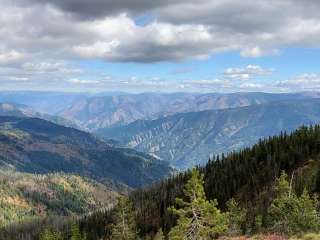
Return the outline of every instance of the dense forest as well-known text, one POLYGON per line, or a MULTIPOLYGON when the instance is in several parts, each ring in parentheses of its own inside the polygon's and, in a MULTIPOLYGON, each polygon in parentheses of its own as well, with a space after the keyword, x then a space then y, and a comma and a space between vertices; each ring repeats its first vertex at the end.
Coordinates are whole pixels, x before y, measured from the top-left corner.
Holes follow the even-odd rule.
POLYGON ((73 239, 85 239, 89 240, 108 239, 163 239, 167 237, 171 239, 188 239, 175 237, 174 232, 182 232, 189 218, 188 207, 195 203, 197 208, 210 219, 217 217, 225 224, 209 223, 202 234, 210 233, 210 237, 196 238, 189 239, 211 239, 232 232, 232 229, 237 229, 237 234, 254 234, 266 232, 292 235, 318 231, 320 226, 319 200, 316 194, 320 192, 320 125, 308 127, 303 127, 290 134, 283 133, 278 136, 260 140, 256 145, 238 152, 233 152, 227 155, 220 155, 210 159, 207 165, 177 175, 148 187, 132 192, 127 199, 120 199, 117 207, 107 211, 99 211, 71 222, 48 225, 48 220, 39 218, 36 229, 34 222, 10 226, 0 231, 0 239, 73 239), (119 236, 119 218, 125 222, 127 237, 119 236), (58 231, 55 238, 45 238, 50 232, 58 231), (74 233, 78 238, 72 237, 72 228, 74 233))

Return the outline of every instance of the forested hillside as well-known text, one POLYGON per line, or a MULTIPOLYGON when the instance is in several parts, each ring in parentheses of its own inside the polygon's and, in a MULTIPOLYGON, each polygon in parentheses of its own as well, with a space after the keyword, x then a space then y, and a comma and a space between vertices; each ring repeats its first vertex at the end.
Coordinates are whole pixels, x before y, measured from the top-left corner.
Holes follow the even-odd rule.
POLYGON ((45 175, 21 173, 17 172, 0 170, 0 227, 9 224, 29 220, 36 217, 59 216, 79 216, 84 214, 88 214, 93 211, 99 209, 112 206, 116 201, 118 194, 113 190, 105 185, 96 182, 76 175, 69 175, 58 173, 45 175))
POLYGON ((33 118, 0 117, 0 166, 5 167, 12 168, 18 171, 23 172, 43 174, 55 172, 76 173, 96 180, 100 182, 108 184, 113 183, 116 187, 126 185, 132 188, 145 185, 161 179, 171 172, 172 169, 167 164, 147 155, 130 149, 116 148, 88 133, 71 128, 61 126, 41 119, 33 118))
MULTIPOLYGON (((282 133, 278 136, 262 140, 252 147, 225 155, 220 155, 210 160, 206 166, 198 168, 199 172, 203 174, 204 195, 201 194, 202 182, 200 175, 192 171, 185 172, 143 189, 135 191, 130 194, 130 201, 110 211, 102 211, 86 217, 79 221, 80 230, 89 240, 106 239, 111 239, 117 228, 118 212, 124 211, 128 216, 126 222, 131 230, 137 229, 141 237, 151 237, 157 233, 175 235, 172 231, 177 222, 177 215, 169 209, 173 206, 180 208, 180 203, 190 201, 190 191, 196 191, 199 198, 196 202, 201 203, 210 208, 209 213, 224 220, 220 228, 212 232, 220 233, 216 237, 234 229, 227 225, 233 222, 238 229, 237 234, 251 234, 267 232, 272 233, 287 232, 287 234, 303 233, 320 229, 320 219, 318 213, 317 197, 311 199, 311 194, 320 192, 320 125, 310 127, 304 127, 290 134, 282 133), (288 205, 293 209, 289 212, 282 208, 288 205), (218 201, 209 203, 205 198, 218 201), (217 207, 222 211, 223 215, 219 215, 217 207), (183 199, 176 203, 176 197, 183 199), (289 217, 289 222, 282 222, 289 217), (196 182, 191 185, 191 180, 196 182), (277 205, 280 209, 274 209, 277 205), (238 212, 240 217, 236 218, 238 212), (129 204, 133 204, 132 209, 129 204)), ((15 228, 23 232, 29 231, 31 224, 15 228)), ((4 236, 11 236, 12 229, 4 236)), ((184 228, 174 228, 174 231, 179 231, 184 228)), ((59 230, 64 232, 63 227, 59 230)), ((69 239, 65 234, 65 239, 69 239)), ((184 216, 188 219, 188 215, 184 216)))
MULTIPOLYGON (((260 216, 263 224, 266 220, 266 210, 270 203, 272 195, 272 186, 277 176, 279 176, 282 170, 286 171, 290 177, 293 173, 294 189, 300 195, 305 187, 312 192, 320 192, 319 182, 320 176, 320 125, 313 127, 304 127, 291 134, 282 133, 281 135, 262 140, 257 144, 250 148, 244 149, 239 152, 230 153, 228 156, 222 155, 210 160, 208 164, 199 170, 204 174, 204 183, 206 195, 209 199, 217 199, 219 205, 222 209, 226 209, 226 203, 229 199, 234 198, 238 200, 248 211, 245 229, 254 229, 257 216, 260 216)), ((148 188, 134 192, 131 196, 132 201, 135 205, 137 210, 137 221, 142 233, 155 232, 162 227, 166 232, 174 225, 175 220, 167 209, 174 204, 176 197, 183 197, 183 188, 186 181, 189 177, 191 173, 187 172, 148 188)))

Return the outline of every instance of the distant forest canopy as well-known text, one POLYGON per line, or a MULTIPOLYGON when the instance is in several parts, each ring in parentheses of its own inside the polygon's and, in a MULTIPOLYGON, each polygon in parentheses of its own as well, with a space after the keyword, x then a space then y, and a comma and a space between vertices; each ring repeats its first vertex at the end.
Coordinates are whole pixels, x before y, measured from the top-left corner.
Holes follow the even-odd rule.
MULTIPOLYGON (((197 168, 204 177, 204 185, 205 195, 208 200, 217 199, 218 206, 223 212, 228 211, 227 202, 233 198, 246 213, 245 220, 241 226, 242 233, 255 233, 268 228, 271 204, 277 199, 276 182, 282 171, 286 171, 292 193, 298 197, 297 203, 303 200, 303 193, 305 188, 310 194, 320 193, 320 125, 308 127, 304 126, 290 134, 282 133, 278 136, 262 139, 252 147, 244 149, 238 152, 233 152, 227 155, 220 155, 210 159, 206 166, 197 168)), ((143 189, 132 192, 129 197, 133 205, 135 223, 140 237, 153 237, 161 228, 166 236, 177 222, 177 216, 167 209, 173 206, 179 207, 175 204, 177 197, 187 201, 184 190, 185 185, 191 176, 191 171, 187 171, 143 189)), ((115 221, 115 210, 99 211, 78 221, 81 233, 89 240, 107 239, 111 236, 115 221)), ((45 221, 39 221, 37 229, 32 222, 24 225, 12 226, 1 231, 0 239, 38 239, 39 233, 48 227, 45 221), (17 236, 24 236, 24 238, 17 238, 17 236)), ((64 233, 64 225, 58 228, 64 233)), ((310 203, 311 199, 306 201, 310 203)))

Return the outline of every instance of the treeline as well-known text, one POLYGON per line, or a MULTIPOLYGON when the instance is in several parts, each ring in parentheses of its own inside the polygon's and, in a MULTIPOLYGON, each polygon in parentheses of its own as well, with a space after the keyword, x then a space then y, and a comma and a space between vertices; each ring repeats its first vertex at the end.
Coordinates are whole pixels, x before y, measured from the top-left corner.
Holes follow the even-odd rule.
MULTIPOLYGON (((283 133, 278 136, 259 141, 256 145, 238 152, 234 152, 227 155, 219 155, 210 160, 206 166, 196 168, 203 177, 203 201, 214 202, 214 208, 228 215, 225 225, 220 227, 226 232, 230 231, 230 222, 235 224, 238 234, 251 234, 266 231, 291 231, 287 234, 308 231, 315 231, 318 227, 319 208, 318 199, 315 194, 320 192, 320 126, 304 127, 290 134, 283 133), (308 214, 303 215, 299 209, 308 209, 308 214), (300 224, 304 222, 313 224, 312 226, 300 224), (287 213, 295 213, 296 215, 284 215, 287 213), (283 228, 278 228, 274 226, 282 226, 283 228), (238 220, 236 216, 242 216, 238 220), (293 219, 289 223, 287 219, 293 219)), ((180 203, 190 203, 190 197, 186 192, 187 183, 193 177, 191 169, 149 187, 132 192, 127 203, 122 206, 132 206, 134 216, 130 218, 130 228, 135 229, 137 238, 152 239, 160 235, 168 237, 175 228, 178 232, 182 229, 176 229, 183 216, 177 214, 181 208, 180 203)), ((86 240, 113 239, 115 224, 119 218, 118 212, 122 210, 118 207, 108 211, 101 211, 82 218, 78 221, 79 231, 86 240)), ((62 227, 60 232, 64 234, 64 239, 71 239, 70 232, 62 227)), ((17 232, 27 232, 33 228, 26 226, 22 229, 17 228, 17 232)), ((38 240, 40 235, 35 234, 33 238, 17 238, 20 239, 34 239, 38 240)), ((211 212, 215 212, 212 206, 204 204, 211 212)), ((6 234, 7 239, 15 239, 6 234)))

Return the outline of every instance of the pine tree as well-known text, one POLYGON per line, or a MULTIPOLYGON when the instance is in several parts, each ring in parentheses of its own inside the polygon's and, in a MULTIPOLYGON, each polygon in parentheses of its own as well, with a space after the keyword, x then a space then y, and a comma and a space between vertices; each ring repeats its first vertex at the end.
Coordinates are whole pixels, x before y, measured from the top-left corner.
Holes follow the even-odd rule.
POLYGON ((315 192, 320 193, 320 167, 318 167, 316 175, 316 177, 314 189, 315 192))
POLYGON ((190 178, 185 187, 184 193, 189 202, 187 202, 182 199, 177 198, 176 203, 182 208, 176 209, 171 207, 171 211, 178 216, 177 225, 170 230, 169 237, 170 240, 177 240, 192 239, 197 240, 212 239, 227 230, 228 224, 228 220, 226 214, 221 213, 217 208, 217 200, 209 201, 207 200, 205 194, 203 185, 204 183, 203 176, 195 169, 193 169, 190 178))
POLYGON ((45 230, 40 235, 40 240, 55 240, 53 234, 53 232, 47 229, 45 230))
POLYGON ((227 203, 228 213, 229 223, 228 234, 231 235, 237 235, 241 234, 243 225, 245 224, 246 219, 246 215, 247 211, 239 206, 237 202, 232 198, 227 203))
POLYGON ((111 239, 116 240, 134 240, 138 239, 137 234, 133 205, 129 199, 123 196, 122 196, 118 198, 118 203, 115 209, 115 222, 112 227, 112 235, 111 239))
POLYGON ((41 233, 39 239, 42 240, 63 240, 63 238, 61 234, 50 230, 49 229, 45 229, 44 232, 41 233))
POLYGON ((287 179, 287 175, 283 172, 277 180, 276 186, 275 188, 276 192, 276 196, 273 200, 268 212, 269 218, 270 230, 281 233, 292 234, 296 234, 305 232, 310 231, 318 231, 320 228, 320 219, 319 214, 316 209, 316 203, 309 195, 306 189, 305 189, 299 198, 293 191, 287 179))
POLYGON ((84 240, 81 235, 79 227, 77 223, 72 223, 71 228, 71 240, 84 240))

